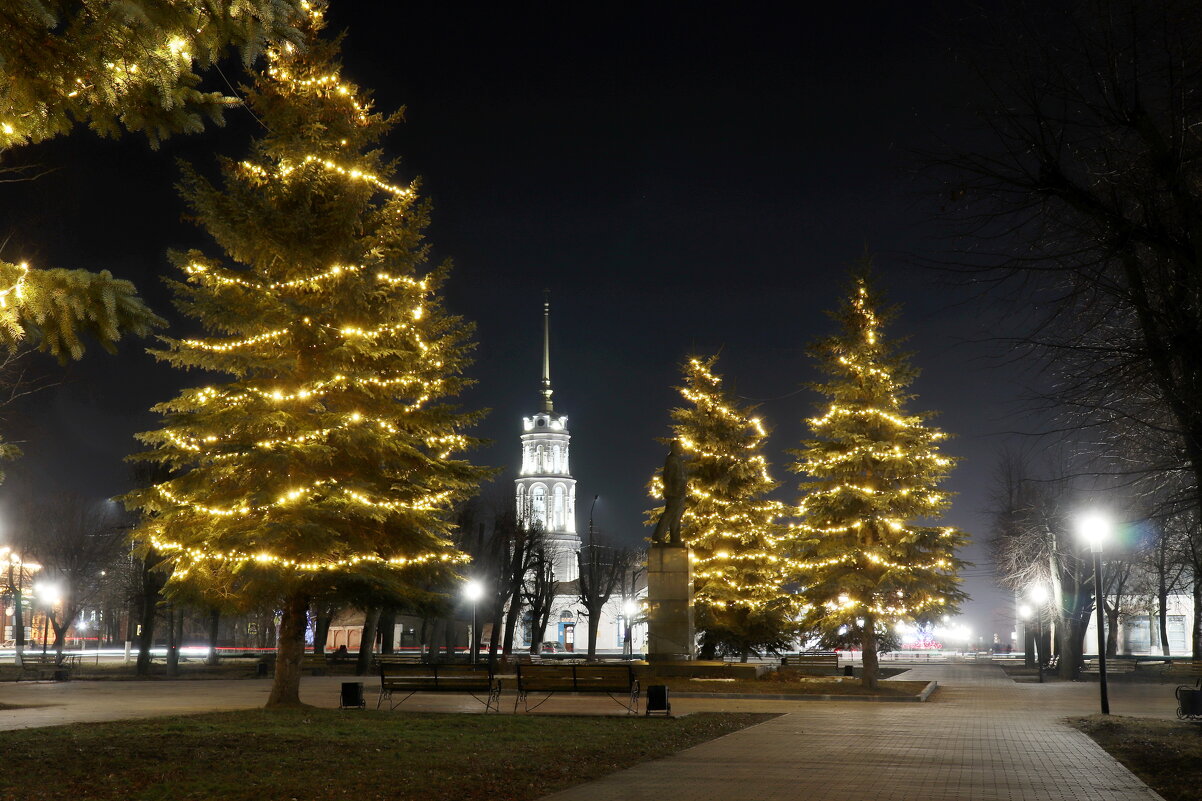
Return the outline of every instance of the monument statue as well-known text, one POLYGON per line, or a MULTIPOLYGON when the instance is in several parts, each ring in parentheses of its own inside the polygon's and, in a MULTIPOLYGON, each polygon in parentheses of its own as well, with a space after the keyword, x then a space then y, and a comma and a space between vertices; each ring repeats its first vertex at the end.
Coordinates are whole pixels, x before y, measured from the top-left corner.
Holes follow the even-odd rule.
POLYGON ((680 439, 673 439, 668 456, 665 461, 662 474, 664 509, 657 523, 651 539, 654 544, 683 545, 680 528, 687 495, 687 468, 680 439))
POLYGON ((681 537, 681 524, 687 498, 687 466, 681 441, 674 439, 662 473, 664 509, 656 524, 648 554, 647 582, 648 661, 668 662, 695 659, 696 645, 693 599, 694 594, 691 553, 681 537))

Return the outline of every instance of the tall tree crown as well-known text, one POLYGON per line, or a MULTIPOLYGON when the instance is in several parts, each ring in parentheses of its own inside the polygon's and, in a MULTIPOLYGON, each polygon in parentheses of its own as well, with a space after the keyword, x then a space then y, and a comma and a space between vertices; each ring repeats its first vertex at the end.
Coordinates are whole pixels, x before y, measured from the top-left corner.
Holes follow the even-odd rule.
MULTIPOLYGON (((768 462, 762 450, 769 433, 753 409, 742 406, 733 398, 714 369, 718 357, 691 358, 682 365, 683 385, 677 388, 687 405, 671 410, 672 430, 688 458, 688 494, 681 527, 682 538, 693 550, 697 619, 704 641, 733 654, 783 645, 789 630, 789 597, 782 587, 787 579, 786 529, 778 522, 784 511, 783 504, 767 496, 779 485, 770 475, 768 462)), ((662 479, 658 473, 651 481, 651 497, 662 499, 662 479)), ((661 511, 657 508, 648 514, 655 519, 661 511)))
POLYGON ((892 313, 880 311, 868 278, 856 278, 851 295, 834 316, 841 328, 838 334, 820 342, 814 350, 827 379, 815 387, 829 399, 822 414, 807 421, 814 438, 805 441, 793 469, 808 477, 799 506, 802 553, 799 576, 809 605, 808 623, 827 633, 869 616, 880 621, 922 620, 954 612, 963 597, 955 571, 964 563, 954 555, 967 538, 955 528, 929 525, 949 504, 949 495, 938 488, 954 462, 937 450, 944 433, 924 423, 925 415, 908 413, 905 408, 909 396, 902 392, 917 374, 884 335, 884 323, 892 313))
POLYGON ((393 184, 393 168, 375 147, 395 120, 372 112, 367 96, 338 73, 337 44, 317 38, 318 17, 304 49, 287 43, 269 54, 269 68, 255 80, 247 102, 267 130, 244 161, 223 160, 219 185, 188 169, 180 189, 199 220, 234 263, 195 251, 171 254, 186 279, 170 282, 179 308, 203 327, 204 336, 168 340, 155 356, 181 369, 200 369, 228 380, 188 390, 155 407, 165 424, 139 436, 152 450, 138 457, 163 463, 175 476, 128 498, 147 515, 142 525, 147 540, 177 563, 177 578, 198 562, 235 563, 244 578, 368 581, 405 592, 405 567, 447 565, 464 559, 449 541, 451 508, 475 488, 483 472, 456 455, 475 444, 465 431, 479 416, 457 410, 451 400, 467 385, 471 327, 443 310, 439 292, 448 267, 429 269, 423 235, 428 213, 413 184, 393 184))

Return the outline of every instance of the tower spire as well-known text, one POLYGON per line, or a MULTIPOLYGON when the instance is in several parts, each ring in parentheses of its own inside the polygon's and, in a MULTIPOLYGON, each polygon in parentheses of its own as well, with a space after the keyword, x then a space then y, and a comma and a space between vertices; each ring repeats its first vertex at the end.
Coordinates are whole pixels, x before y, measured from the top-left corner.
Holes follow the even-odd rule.
POLYGON ((550 377, 549 338, 549 317, 550 311, 549 290, 544 290, 544 341, 542 377, 541 382, 542 386, 541 393, 543 397, 543 412, 549 414, 553 412, 552 392, 550 377))

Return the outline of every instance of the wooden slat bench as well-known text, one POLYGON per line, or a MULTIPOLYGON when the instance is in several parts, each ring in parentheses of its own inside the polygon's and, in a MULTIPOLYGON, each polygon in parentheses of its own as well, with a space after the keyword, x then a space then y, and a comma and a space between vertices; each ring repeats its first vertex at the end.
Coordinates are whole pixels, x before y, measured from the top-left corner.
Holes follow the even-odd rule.
POLYGON ((422 654, 419 652, 402 652, 404 653, 382 654, 376 654, 373 658, 373 664, 376 669, 384 665, 409 664, 409 665, 422 663, 422 654))
POLYGON ((637 714, 639 702, 639 683, 630 665, 560 664, 532 664, 518 663, 516 669, 518 694, 515 700, 515 713, 519 704, 524 704, 526 713, 535 709, 556 693, 594 693, 605 694, 625 708, 629 713, 637 714), (528 696, 531 692, 548 694, 532 708, 529 704, 528 696))
MULTIPOLYGON (((1136 662, 1129 659, 1122 659, 1108 658, 1106 664, 1106 672, 1108 677, 1114 675, 1130 674, 1135 672, 1136 668, 1136 662)), ((1095 675, 1100 674, 1100 664, 1098 659, 1088 659, 1083 661, 1083 665, 1082 674, 1095 675)))
POLYGON ((487 667, 455 664, 409 664, 393 662, 382 662, 379 667, 381 678, 381 690, 377 705, 378 710, 386 697, 389 701, 391 711, 417 692, 456 692, 470 695, 485 704, 486 711, 495 710, 499 712, 501 682, 490 673, 487 667), (394 694, 405 694, 399 701, 394 701, 394 694), (485 700, 481 700, 480 695, 485 695, 485 700))
POLYGON ((839 668, 839 656, 837 652, 810 652, 782 657, 782 667, 803 670, 810 670, 836 673, 839 668))
POLYGON ((1173 660, 1162 666, 1160 670, 1161 681, 1192 681, 1202 678, 1202 661, 1194 660, 1173 660))
POLYGON ((60 661, 55 653, 46 653, 46 654, 26 652, 22 654, 20 672, 18 676, 18 682, 22 678, 31 676, 38 680, 49 678, 57 678, 61 675, 69 678, 70 672, 79 664, 79 654, 63 654, 60 661))

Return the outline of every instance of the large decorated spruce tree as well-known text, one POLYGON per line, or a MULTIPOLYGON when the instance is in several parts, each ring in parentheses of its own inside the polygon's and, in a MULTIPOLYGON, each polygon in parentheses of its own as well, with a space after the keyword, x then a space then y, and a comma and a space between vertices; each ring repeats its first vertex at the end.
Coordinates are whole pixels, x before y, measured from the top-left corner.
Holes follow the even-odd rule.
POLYGON ((154 408, 164 418, 160 429, 139 435, 152 450, 137 457, 169 466, 173 477, 127 497, 144 515, 135 535, 173 563, 172 582, 236 583, 238 592, 270 601, 280 614, 277 666, 268 706, 297 704, 308 598, 342 589, 399 600, 431 586, 431 572, 449 572, 463 557, 450 542, 450 509, 477 487, 482 471, 458 456, 474 442, 463 433, 476 417, 454 407, 471 346, 469 326, 445 312, 438 294, 446 269, 428 269, 423 233, 428 215, 413 186, 393 182, 393 166, 376 149, 395 119, 373 113, 363 92, 340 76, 336 44, 319 39, 320 8, 315 5, 306 46, 275 49, 249 92, 247 103, 267 131, 244 161, 224 161, 216 185, 189 169, 181 189, 195 216, 229 257, 217 258, 194 252, 172 254, 184 278, 172 284, 178 308, 204 330, 191 338, 171 339, 154 355, 177 368, 205 371, 214 378, 154 408))
POLYGON ((864 685, 874 688, 878 677, 878 642, 899 622, 924 622, 955 612, 964 595, 959 586, 957 549, 966 543, 966 535, 951 527, 935 525, 935 519, 948 507, 949 495, 938 488, 953 462, 939 452, 938 443, 946 435, 924 423, 926 415, 908 413, 904 406, 911 397, 905 391, 917 374, 883 333, 892 311, 881 309, 867 277, 856 278, 849 298, 834 315, 841 329, 814 349, 827 379, 816 387, 829 401, 820 415, 808 421, 813 437, 804 442, 793 469, 807 477, 800 503, 800 567, 798 578, 806 602, 805 623, 829 644, 848 643, 863 649, 864 685))
MULTIPOLYGON (((741 407, 722 384, 722 378, 713 370, 717 357, 691 358, 682 365, 683 385, 678 388, 686 404, 671 411, 673 433, 688 459, 688 498, 681 526, 682 539, 693 549, 696 619, 702 658, 712 658, 717 654, 742 657, 787 646, 795 633, 793 596, 783 588, 789 577, 781 537, 788 532, 778 521, 784 510, 782 504, 767 497, 778 485, 769 475, 767 459, 761 451, 768 434, 754 410, 741 407)), ((662 499, 661 475, 657 474, 651 481, 651 497, 662 499)), ((654 521, 663 508, 648 512, 654 521)))

